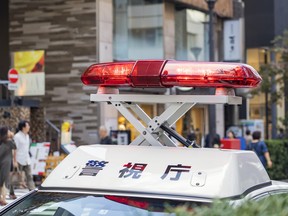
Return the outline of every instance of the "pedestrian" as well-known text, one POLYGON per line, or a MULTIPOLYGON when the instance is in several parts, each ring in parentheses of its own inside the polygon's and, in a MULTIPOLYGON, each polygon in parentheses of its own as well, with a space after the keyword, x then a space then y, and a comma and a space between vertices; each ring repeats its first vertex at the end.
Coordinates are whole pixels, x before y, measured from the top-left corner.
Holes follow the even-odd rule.
POLYGON ((205 138, 205 146, 203 147, 208 148, 220 148, 221 146, 221 139, 219 134, 214 131, 215 134, 214 135, 211 141, 213 142, 210 145, 210 134, 207 134, 205 138))
POLYGON ((189 132, 187 136, 187 139, 191 141, 195 141, 196 139, 196 135, 194 131, 193 126, 192 128, 189 132))
MULTIPOLYGON (((14 139, 17 148, 16 151, 16 156, 17 164, 18 168, 21 173, 24 172, 25 174, 26 180, 26 184, 29 190, 30 191, 34 189, 35 187, 32 174, 31 171, 31 160, 29 151, 30 147, 30 139, 29 134, 30 126, 29 122, 25 120, 21 120, 18 125, 18 129, 19 131, 15 134, 14 139)), ((14 194, 15 196, 13 187, 14 186, 10 187, 10 196, 11 198, 14 194)))
POLYGON ((108 135, 108 132, 106 127, 102 125, 103 126, 100 126, 99 130, 100 144, 113 144, 112 141, 111 137, 108 135))
POLYGON ((279 128, 279 133, 277 135, 277 139, 284 139, 285 137, 284 133, 284 129, 283 128, 279 128))
POLYGON ((201 143, 202 135, 199 128, 196 128, 195 131, 196 140, 196 144, 200 145, 201 147, 202 145, 202 141, 201 143))
POLYGON ((16 146, 13 140, 13 138, 14 134, 5 126, 4 126, 0 128, 0 197, 1 195, 0 201, 0 205, 2 206, 7 204, 6 199, 6 186, 8 187, 10 184, 10 172, 12 161, 15 166, 16 162, 13 158, 13 149, 16 149, 16 146))
POLYGON ((253 139, 251 133, 251 132, 248 128, 245 132, 245 138, 244 136, 246 146, 249 146, 253 139))
POLYGON ((236 139, 236 137, 235 133, 231 130, 230 129, 227 133, 227 138, 230 139, 236 139))
POLYGON ((271 161, 269 152, 265 142, 261 140, 261 132, 259 131, 254 131, 252 134, 252 141, 246 148, 246 150, 253 150, 257 155, 265 168, 271 168, 272 166, 272 161, 271 161))

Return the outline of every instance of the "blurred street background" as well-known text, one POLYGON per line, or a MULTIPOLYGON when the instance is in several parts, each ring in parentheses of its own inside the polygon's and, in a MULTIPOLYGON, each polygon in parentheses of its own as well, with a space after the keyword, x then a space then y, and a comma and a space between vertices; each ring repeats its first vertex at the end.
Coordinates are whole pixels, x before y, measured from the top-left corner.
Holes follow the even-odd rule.
MULTIPOLYGON (((19 198, 28 193, 29 192, 28 189, 15 189, 15 194, 17 197, 18 198, 19 198)), ((8 194, 7 193, 6 200, 8 204, 14 201, 13 199, 10 199, 8 194)), ((1 206, 0 204, 0 209, 4 207, 5 206, 1 206)))
MULTIPOLYGON (((261 131, 261 137, 267 144, 274 167, 268 170, 270 177, 274 179, 288 179, 288 51, 288 0, 257 1, 259 0, 69 0, 36 1, 32 0, 0 0, 0 125, 6 125, 15 133, 19 120, 26 120, 30 121, 31 155, 31 167, 35 182, 41 183, 65 156, 81 145, 87 145, 101 142, 98 130, 101 125, 105 125, 114 144, 130 144, 140 133, 113 107, 103 103, 90 103, 89 94, 98 92, 96 88, 84 86, 80 79, 81 74, 91 65, 95 63, 143 59, 169 59, 205 62, 210 61, 246 63, 255 68, 263 78, 261 87, 254 89, 236 89, 235 94, 243 98, 242 105, 213 105, 198 104, 181 117, 173 127, 178 133, 204 147, 215 147, 242 150, 246 149, 245 132, 261 131), (232 140, 228 138, 228 131, 232 131, 236 135, 232 140), (213 143, 209 136, 218 135, 217 143, 213 143)), ((141 94, 192 95, 215 94, 215 89, 201 88, 176 88, 134 89, 127 87, 120 89, 120 93, 137 95, 141 94)), ((168 104, 143 103, 139 106, 151 117, 161 114, 168 104)))

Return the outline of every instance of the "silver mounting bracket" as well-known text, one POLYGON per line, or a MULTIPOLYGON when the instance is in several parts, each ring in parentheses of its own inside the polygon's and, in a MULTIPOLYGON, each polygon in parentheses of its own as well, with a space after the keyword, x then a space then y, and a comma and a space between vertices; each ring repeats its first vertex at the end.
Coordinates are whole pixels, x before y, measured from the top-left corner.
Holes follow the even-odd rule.
POLYGON ((242 98, 240 97, 228 95, 151 95, 123 94, 96 94, 90 94, 90 102, 106 102, 114 106, 136 129, 140 134, 137 138, 130 143, 130 145, 142 145, 165 146, 172 146, 176 147, 178 145, 159 127, 163 124, 168 127, 170 127, 196 104, 221 104, 238 105, 242 103, 242 98), (157 103, 170 104, 162 114, 151 119, 137 103, 157 103))

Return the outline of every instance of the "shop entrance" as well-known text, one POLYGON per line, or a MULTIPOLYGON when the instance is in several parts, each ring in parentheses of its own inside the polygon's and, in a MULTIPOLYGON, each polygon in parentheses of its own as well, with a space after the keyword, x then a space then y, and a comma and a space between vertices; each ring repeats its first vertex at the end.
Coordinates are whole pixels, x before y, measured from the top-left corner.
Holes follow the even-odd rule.
POLYGON ((203 106, 197 106, 199 107, 194 107, 188 112, 180 119, 178 121, 176 124, 176 131, 184 137, 187 138, 191 139, 195 139, 198 145, 202 145, 202 141, 205 134, 205 107, 203 106))

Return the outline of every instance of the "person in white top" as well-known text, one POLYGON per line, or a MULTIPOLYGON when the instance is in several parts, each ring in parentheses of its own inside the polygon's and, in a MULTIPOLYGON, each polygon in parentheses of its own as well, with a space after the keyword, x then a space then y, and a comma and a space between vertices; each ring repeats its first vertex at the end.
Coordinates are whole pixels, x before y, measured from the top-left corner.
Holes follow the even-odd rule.
MULTIPOLYGON (((29 153, 30 145, 30 138, 28 133, 30 129, 29 121, 21 120, 18 125, 18 129, 19 131, 15 134, 13 139, 14 139, 16 146, 17 147, 15 157, 16 155, 17 165, 20 171, 24 171, 26 179, 28 189, 32 191, 35 187, 35 186, 31 172, 31 161, 29 153)), ((13 187, 11 187, 10 190, 10 196, 13 196, 14 192, 13 187)))

